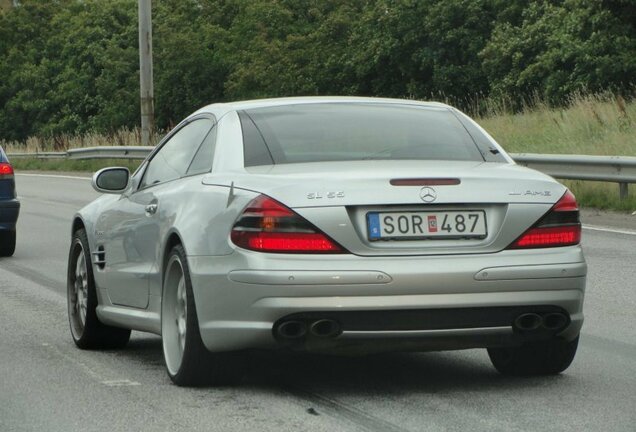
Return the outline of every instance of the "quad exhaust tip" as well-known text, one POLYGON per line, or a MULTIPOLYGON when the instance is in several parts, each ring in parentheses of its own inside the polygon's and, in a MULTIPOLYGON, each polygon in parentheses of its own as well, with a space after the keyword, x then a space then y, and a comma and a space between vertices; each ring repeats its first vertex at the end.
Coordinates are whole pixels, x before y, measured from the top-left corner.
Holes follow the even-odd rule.
POLYGON ((300 321, 290 320, 282 323, 277 327, 276 331, 277 335, 281 338, 290 340, 297 339, 301 338, 305 336, 307 332, 307 328, 304 322, 300 321))
POLYGON ((293 341, 301 340, 310 335, 319 338, 332 338, 338 336, 341 332, 341 326, 337 321, 330 319, 320 319, 307 323, 301 320, 290 320, 284 321, 274 327, 274 332, 276 337, 282 340, 293 341))
POLYGON ((520 315, 515 319, 514 324, 517 329, 524 331, 531 331, 539 329, 542 325, 543 319, 541 316, 535 313, 525 313, 520 315))
POLYGON ((340 333, 340 325, 336 321, 328 319, 322 319, 316 321, 311 324, 310 329, 311 334, 318 337, 325 338, 334 337, 340 333))
POLYGON ((547 313, 543 318, 543 325, 546 329, 553 330, 558 330, 563 328, 566 326, 568 319, 564 314, 560 313, 547 313))
POLYGON ((514 322, 514 327, 519 330, 527 332, 539 330, 541 328, 552 331, 559 331, 566 327, 568 323, 568 318, 566 314, 559 312, 552 312, 542 315, 535 313, 525 313, 518 316, 514 322))

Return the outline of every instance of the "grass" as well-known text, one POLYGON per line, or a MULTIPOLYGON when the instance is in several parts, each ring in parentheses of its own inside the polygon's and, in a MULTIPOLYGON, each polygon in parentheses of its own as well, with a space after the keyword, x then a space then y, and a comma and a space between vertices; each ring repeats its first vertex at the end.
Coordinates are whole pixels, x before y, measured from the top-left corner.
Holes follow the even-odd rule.
POLYGON ((629 193, 627 198, 623 200, 619 199, 618 183, 561 180, 574 194, 582 207, 616 211, 630 213, 636 211, 636 184, 629 185, 629 193))
MULTIPOLYGON (((573 97, 566 108, 550 108, 540 102, 520 113, 508 114, 496 107, 491 111, 491 115, 476 120, 510 153, 572 154, 616 156, 636 156, 636 101, 626 102, 622 97, 609 94, 573 97)), ((608 209, 629 212, 636 210, 636 184, 630 185, 627 199, 619 200, 618 183, 578 181, 561 181, 573 191, 582 206, 601 209, 608 209)))
POLYGON ((572 99, 567 107, 560 109, 550 108, 540 103, 534 108, 515 114, 498 113, 476 120, 510 153, 572 154, 623 156, 636 156, 636 102, 627 102, 620 96, 616 97, 608 94, 590 96, 580 96, 572 99))
POLYGON ((72 171, 83 172, 94 172, 102 168, 110 166, 120 166, 129 168, 133 172, 140 164, 141 160, 109 159, 87 160, 40 159, 29 158, 12 158, 11 163, 16 171, 47 171, 68 172, 72 171))
MULTIPOLYGON (((622 97, 609 94, 593 95, 578 95, 571 98, 567 106, 562 108, 552 108, 538 100, 519 113, 508 113, 505 104, 490 102, 486 110, 488 115, 476 119, 509 153, 574 154, 620 156, 636 156, 636 101, 626 102, 622 97)), ((140 139, 139 129, 119 131, 110 135, 89 134, 81 136, 65 135, 49 139, 31 137, 26 143, 0 142, 8 153, 21 152, 63 151, 71 148, 88 147, 102 145, 139 145, 140 139)), ((631 212, 636 210, 636 184, 631 185, 627 200, 619 200, 617 183, 565 181, 566 185, 572 189, 582 206, 631 212)), ((78 171, 94 171, 106 166, 119 165, 134 169, 140 163, 123 160, 100 160, 84 161, 23 159, 13 158, 12 162, 17 170, 78 171)))
MULTIPOLYGON (((6 153, 17 153, 58 152, 76 148, 103 146, 123 146, 140 145, 141 137, 139 129, 122 129, 111 134, 107 135, 92 133, 81 135, 64 134, 54 137, 47 138, 39 137, 30 137, 23 143, 11 142, 0 140, 0 145, 4 148, 6 153)), ((155 137, 151 142, 158 142, 159 137, 155 137)))

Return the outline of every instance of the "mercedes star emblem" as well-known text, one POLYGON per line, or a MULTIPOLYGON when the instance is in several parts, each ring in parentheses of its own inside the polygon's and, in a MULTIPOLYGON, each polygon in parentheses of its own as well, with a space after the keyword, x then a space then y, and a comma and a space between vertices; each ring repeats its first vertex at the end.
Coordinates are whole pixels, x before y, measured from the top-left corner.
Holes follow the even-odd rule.
POLYGON ((429 203, 430 203, 436 200, 437 196, 436 192, 433 188, 429 187, 423 187, 420 191, 420 197, 424 202, 429 203))

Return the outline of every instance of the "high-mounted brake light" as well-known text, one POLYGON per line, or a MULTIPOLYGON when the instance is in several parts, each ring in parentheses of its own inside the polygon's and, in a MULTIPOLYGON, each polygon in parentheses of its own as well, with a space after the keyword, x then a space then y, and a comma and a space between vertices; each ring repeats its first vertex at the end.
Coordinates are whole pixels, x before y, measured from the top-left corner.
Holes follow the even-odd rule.
POLYGON ((532 227, 508 247, 512 249, 541 248, 568 246, 579 244, 581 239, 581 226, 579 218, 579 210, 574 196, 568 189, 560 200, 553 206, 549 212, 545 215, 532 227))
POLYGON ((0 179, 9 178, 13 178, 14 176, 14 171, 12 167, 9 163, 0 163, 0 179))
POLYGON ((432 186, 455 185, 459 185, 461 182, 461 180, 457 178, 405 178, 401 179, 391 179, 390 184, 394 186, 432 186))
POLYGON ((246 249, 263 252, 282 253, 346 253, 344 249, 299 215, 279 202, 265 195, 260 195, 250 202, 236 222, 231 233, 231 241, 238 246, 246 249))

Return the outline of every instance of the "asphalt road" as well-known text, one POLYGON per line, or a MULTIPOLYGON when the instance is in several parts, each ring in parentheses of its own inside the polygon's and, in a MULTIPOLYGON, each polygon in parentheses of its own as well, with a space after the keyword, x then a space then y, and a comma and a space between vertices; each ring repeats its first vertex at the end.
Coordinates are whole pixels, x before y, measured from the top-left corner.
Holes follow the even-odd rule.
POLYGON ((256 353, 251 356, 249 373, 242 385, 229 388, 183 389, 171 384, 164 370, 159 337, 136 332, 127 348, 120 351, 93 352, 76 350, 68 330, 65 297, 66 262, 70 238, 70 221, 74 211, 96 196, 86 179, 45 177, 18 175, 17 180, 22 206, 15 257, 0 260, 0 432, 19 431, 331 431, 636 431, 636 237, 628 227, 613 232, 585 229, 583 243, 589 266, 588 288, 585 309, 586 319, 576 360, 566 373, 553 377, 515 379, 502 377, 492 368, 484 350, 417 354, 394 354, 360 358, 343 358, 256 353))

